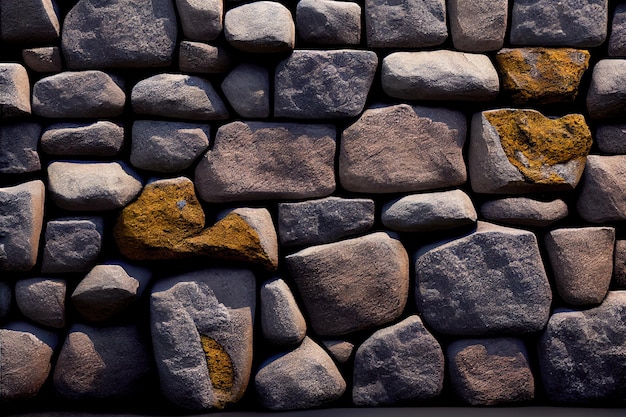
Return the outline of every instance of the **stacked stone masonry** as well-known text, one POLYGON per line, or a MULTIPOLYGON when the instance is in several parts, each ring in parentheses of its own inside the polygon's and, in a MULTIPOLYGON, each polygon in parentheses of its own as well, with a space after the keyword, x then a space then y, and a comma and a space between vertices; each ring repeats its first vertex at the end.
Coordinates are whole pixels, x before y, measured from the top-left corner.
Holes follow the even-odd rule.
POLYGON ((177 414, 213 410, 289 410, 315 407, 550 404, 626 407, 626 3, 609 0, 311 0, 287 1, 182 0, 0 0, 0 414, 32 410, 107 410, 177 414))

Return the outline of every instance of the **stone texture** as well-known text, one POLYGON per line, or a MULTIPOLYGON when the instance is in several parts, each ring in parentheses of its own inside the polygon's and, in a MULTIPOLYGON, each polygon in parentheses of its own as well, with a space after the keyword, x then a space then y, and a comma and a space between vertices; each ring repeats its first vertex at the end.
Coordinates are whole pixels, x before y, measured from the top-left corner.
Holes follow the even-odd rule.
POLYGON ((43 273, 53 273, 86 272, 94 266, 101 251, 104 231, 103 219, 99 217, 85 217, 83 218, 63 218, 52 220, 47 223, 45 234, 45 243, 41 269, 43 273))
POLYGON ((280 3, 271 1, 257 1, 235 7, 227 11, 224 18, 224 32, 226 40, 231 46, 244 52, 263 53, 272 53, 290 51, 295 47, 295 25, 290 11, 280 3))
POLYGON ((52 0, 3 0, 0 6, 0 41, 10 43, 42 43, 53 42, 60 36, 60 27, 58 13, 52 0))
POLYGON ((133 123, 132 132, 132 143, 130 157, 131 164, 137 168, 152 171, 167 173, 180 172, 190 167, 206 150, 209 146, 210 126, 205 124, 161 121, 137 120, 133 123))
POLYGON ((261 365, 255 376, 255 388, 261 404, 264 408, 277 411, 304 409, 315 407, 327 406, 340 398, 346 390, 346 383, 336 366, 328 354, 310 338, 306 337, 300 346, 293 350, 269 359, 261 365))
POLYGON ((250 122, 233 122, 222 126, 218 130, 212 147, 199 162, 195 171, 195 182, 200 198, 208 202, 244 201, 266 199, 299 199, 329 196, 335 189, 334 161, 336 134, 335 127, 330 125, 250 122))
POLYGON ((601 152, 609 154, 626 154, 626 124, 602 124, 597 127, 594 137, 596 143, 601 152))
POLYGON ((349 191, 375 193, 409 192, 456 186, 466 183, 467 175, 462 153, 467 130, 465 117, 461 112, 445 109, 400 104, 366 110, 359 119, 343 131, 342 135, 339 160, 339 174, 341 185, 349 191))
POLYGON ((104 2, 97 0, 79 0, 66 16, 63 24, 62 37, 62 47, 66 64, 73 69, 159 67, 170 65, 175 50, 177 34, 177 20, 173 2, 169 0, 111 0, 104 2), (127 18, 134 15, 138 18, 127 18))
POLYGON ((616 240, 615 244, 614 253, 614 260, 613 281, 616 288, 621 289, 626 289, 626 240, 616 240))
POLYGON ((41 73, 61 72, 63 68, 60 47, 52 46, 48 47, 29 48, 22 51, 22 58, 26 66, 27 66, 32 70, 41 73))
POLYGON ((382 232, 377 232, 366 236, 308 248, 287 256, 285 260, 303 303, 312 329, 320 336, 338 336, 373 328, 390 322, 399 317, 407 301, 409 280, 408 255, 399 241, 382 232))
POLYGON ((88 71, 72 71, 64 72, 43 78, 36 82, 33 88, 33 113, 38 116, 52 118, 103 118, 119 116, 123 112, 126 96, 118 80, 101 71, 90 70, 88 71))
POLYGON ((468 236, 422 248, 416 255, 416 283, 415 294, 417 308, 426 325, 440 333, 458 335, 475 335, 524 333, 540 331, 549 318, 552 293, 540 255, 536 237, 531 232, 479 222, 476 231, 468 236))
POLYGON ((145 115, 194 120, 220 120, 228 117, 228 113, 221 99, 208 80, 200 77, 181 74, 170 74, 162 73, 140 81, 133 87, 131 95, 132 106, 135 113, 145 115))
POLYGON ((611 227, 583 227, 581 228, 563 228, 550 231, 545 237, 545 244, 557 289, 560 296, 566 303, 576 306, 586 306, 600 304, 608 292, 613 271, 613 260, 615 241, 615 229, 611 227))
POLYGON ((270 82, 268 70, 260 66, 252 64, 241 64, 232 70, 225 78, 221 85, 222 90, 228 101, 234 109, 241 117, 252 118, 267 118, 270 114, 270 82))
POLYGON ((611 29, 608 46, 608 55, 611 56, 622 57, 626 56, 626 4, 618 3, 615 8, 612 20, 611 29))
POLYGON ((586 103, 590 118, 599 119, 616 118, 621 117, 626 109, 626 59, 602 59, 595 64, 592 74, 591 83, 587 92, 586 103))
POLYGON ((516 225, 535 227, 546 227, 554 223, 567 217, 569 212, 566 202, 560 199, 545 201, 527 197, 505 197, 484 202, 480 208, 481 215, 487 220, 495 222, 516 225))
POLYGON ((547 104, 574 101, 577 95, 581 79, 589 65, 590 53, 586 50, 567 48, 519 48, 513 49, 505 48, 497 52, 496 59, 496 67, 502 78, 503 91, 508 95, 514 104, 547 104))
POLYGON ((326 197, 328 198, 292 203, 279 203, 278 208, 278 230, 281 244, 286 247, 315 245, 334 242, 348 236, 359 234, 368 231, 373 227, 375 219, 375 206, 373 200, 352 198, 326 197))
POLYGON ((223 23, 223 0, 176 0, 176 5, 184 36, 192 40, 209 41, 216 39, 222 31, 223 23))
POLYGON ((367 41, 368 47, 379 48, 418 48, 436 46, 442 44, 446 39, 448 35, 446 24, 446 0, 411 0, 400 2, 392 0, 366 0, 364 9, 367 41))
POLYGON ((307 326, 305 320, 289 287, 283 279, 277 278, 273 278, 262 285, 260 290, 261 318, 262 330, 264 339, 272 344, 281 345, 287 345, 300 343, 306 335, 307 326))
POLYGON ((347 362, 352 356, 355 347, 353 343, 348 341, 342 340, 324 340, 322 343, 332 356, 335 361, 342 364, 347 362))
POLYGON ((0 174, 19 174, 38 171, 42 168, 37 150, 42 127, 39 124, 30 122, 23 123, 13 123, 0 125, 0 174))
POLYGON ((15 296, 17 304, 22 314, 29 319, 41 325, 56 328, 63 328, 66 322, 65 317, 66 281, 62 279, 30 278, 17 281, 15 288, 15 296))
POLYGON ((296 26, 300 39, 306 42, 331 45, 356 45, 360 44, 361 28, 361 6, 355 2, 327 0, 302 0, 297 3, 296 16, 296 26))
POLYGON ((608 11, 608 0, 547 1, 543 0, 513 0, 510 41, 512 45, 533 46, 590 47, 600 46, 607 37, 608 11))
POLYGON ((62 209, 73 211, 100 211, 117 209, 123 207, 135 198, 142 188, 142 184, 139 177, 128 167, 122 162, 72 162, 54 161, 47 167, 50 196, 53 202, 62 209))
POLYGON ((34 180, 11 187, 0 188, 0 270, 9 271, 27 271, 33 268, 37 261, 40 237, 43 224, 45 189, 43 182, 39 180, 34 180))
POLYGON ((179 68, 181 72, 208 74, 219 73, 223 73, 227 71, 231 64, 232 58, 228 50, 224 47, 209 45, 201 42, 181 41, 179 47, 179 68))
POLYGON ((352 396, 353 403, 358 406, 374 406, 391 405, 411 400, 425 400, 436 396, 442 391, 444 376, 444 356, 440 345, 431 333, 426 329, 417 315, 413 315, 394 325, 377 331, 362 343, 357 350, 355 357, 352 396))
POLYGON ((584 220, 591 223, 601 223, 623 221, 626 217, 626 155, 605 156, 595 155, 589 155, 581 183, 580 192, 576 205, 577 211, 584 220))
POLYGON ((561 403, 578 404, 594 403, 598 405, 616 401, 623 403, 626 399, 626 394, 623 389, 626 382, 626 291, 611 291, 600 306, 582 311, 564 310, 557 311, 552 315, 538 344, 539 364, 545 392, 548 400, 561 403))
POLYGON ((443 50, 435 51, 403 52, 395 52, 388 55, 383 59, 381 76, 382 86, 385 93, 392 97, 407 100, 464 101, 480 102, 494 99, 499 91, 499 81, 498 74, 489 58, 485 55, 443 50))
POLYGON ((109 121, 97 121, 80 123, 66 122, 57 123, 50 125, 46 128, 41 136, 41 147, 44 152, 51 155, 84 156, 100 156, 105 157, 118 155, 122 149, 124 142, 124 128, 121 124, 109 121))
POLYGON ((60 353, 53 374, 54 388, 64 397, 76 400, 111 400, 121 398, 131 398, 143 388, 152 372, 152 368, 149 348, 137 326, 105 327, 101 328, 78 324, 71 327, 60 353))
POLYGON ((296 50, 285 60, 277 65, 275 80, 275 96, 274 113, 275 117, 307 118, 311 119, 353 117, 361 113, 365 105, 369 90, 374 78, 378 61, 377 55, 373 51, 350 50, 317 51, 313 50, 296 50))
POLYGON ((0 119, 25 116, 31 114, 31 110, 30 87, 28 74, 25 68, 21 64, 13 63, 0 63, 0 119))
POLYGON ((507 26, 508 12, 508 0, 448 0, 447 5, 450 22, 450 33, 455 49, 467 52, 484 52, 502 49, 507 26))
POLYGON ((474 192, 494 194, 540 192, 545 191, 570 190, 576 187, 585 167, 586 158, 592 143, 592 137, 583 115, 577 114, 570 114, 557 119, 549 119, 536 110, 502 109, 476 113, 472 120, 468 163, 471 185, 474 192))
POLYGON ((471 225, 477 221, 477 213, 469 196, 459 189, 450 191, 410 195, 389 202, 382 208, 381 219, 384 226, 392 230, 407 232, 423 232, 446 229, 471 225))
POLYGON ((153 288, 151 298, 151 327, 154 351, 162 392, 169 401, 184 409, 200 411, 215 408, 220 409, 239 400, 244 395, 251 373, 253 350, 252 334, 253 330, 256 293, 255 278, 251 271, 240 269, 206 269, 158 281, 153 288))
POLYGON ((0 321, 3 321, 4 319, 9 313, 11 309, 11 305, 13 297, 12 292, 12 286, 8 283, 0 281, 0 321))
POLYGON ((457 394, 463 401, 472 405, 497 405, 531 401, 534 397, 535 386, 533 374, 529 364, 527 349, 521 340, 510 338, 499 338, 495 339, 467 339, 454 341, 446 348, 448 367, 452 384, 457 394))

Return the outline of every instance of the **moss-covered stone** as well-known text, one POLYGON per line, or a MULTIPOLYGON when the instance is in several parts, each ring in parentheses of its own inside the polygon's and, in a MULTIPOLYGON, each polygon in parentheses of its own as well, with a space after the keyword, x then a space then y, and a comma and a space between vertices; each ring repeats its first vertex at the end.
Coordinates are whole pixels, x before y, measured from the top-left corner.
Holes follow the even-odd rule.
POLYGON ((217 401, 218 408, 223 408, 227 403, 230 397, 230 392, 234 384, 234 369, 232 361, 228 353, 214 338, 200 334, 202 348, 205 354, 211 382, 217 401))

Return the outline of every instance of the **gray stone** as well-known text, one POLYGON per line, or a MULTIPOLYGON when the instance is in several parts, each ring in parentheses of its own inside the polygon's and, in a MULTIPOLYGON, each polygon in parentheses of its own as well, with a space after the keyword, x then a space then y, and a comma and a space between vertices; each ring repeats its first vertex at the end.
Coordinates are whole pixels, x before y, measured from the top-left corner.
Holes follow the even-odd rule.
POLYGON ((223 0, 176 0, 176 5, 184 36, 192 40, 209 41, 216 39, 222 31, 223 23, 223 0))
POLYGON ((4 319, 9 313, 11 309, 12 298, 13 298, 11 285, 8 283, 0 281, 0 321, 4 319))
POLYGON ((604 119, 621 117, 626 109, 626 59, 602 59, 596 63, 593 69, 591 83, 587 92, 586 103, 590 117, 596 119, 604 119))
POLYGON ((383 59, 381 78, 383 91, 391 97, 408 100, 433 100, 456 101, 488 101, 494 99, 499 91, 499 78, 495 68, 487 55, 475 54, 444 50, 435 51, 405 52, 392 53, 383 59))
POLYGON ((267 118, 270 114, 270 83, 268 70, 262 67, 251 64, 241 64, 232 70, 226 77, 220 86, 229 103, 240 116, 250 118, 267 118))
POLYGON ((0 174, 18 174, 37 171, 41 169, 40 159, 37 150, 42 127, 37 123, 25 122, 19 123, 4 124, 0 125, 0 174))
POLYGON ((603 156, 597 155, 589 155, 581 183, 580 192, 576 206, 579 215, 586 221, 592 223, 602 223, 622 221, 626 219, 626 155, 603 156))
POLYGON ((446 0, 411 0, 399 2, 392 0, 365 0, 365 18, 367 42, 368 47, 381 48, 416 48, 437 46, 443 43, 448 35, 446 23, 446 0))
POLYGON ((36 82, 33 88, 33 113, 38 116, 53 118, 103 118, 119 116, 123 113, 126 96, 118 81, 102 71, 91 70, 89 71, 64 72, 43 78, 36 82))
POLYGON ((582 311, 564 310, 556 311, 551 317, 538 343, 539 365, 545 392, 548 400, 563 403, 594 403, 598 405, 616 401, 623 403, 626 399, 624 388, 626 381, 626 291, 611 291, 600 306, 582 311))
POLYGON ((32 269, 36 264, 43 221, 45 193, 44 183, 38 179, 12 187, 0 188, 0 270, 17 271, 26 271, 32 269))
POLYGON ((614 253, 614 264, 613 277, 615 286, 619 289, 626 289, 626 240, 616 240, 615 244, 614 253))
POLYGON ((43 273, 54 273, 85 272, 90 270, 95 264, 102 248, 103 234, 103 220, 99 217, 86 217, 84 218, 63 218, 49 221, 46 226, 44 251, 41 269, 43 273))
POLYGON ((567 204, 563 200, 559 199, 544 201, 527 197, 510 197, 486 201, 480 208, 480 214, 487 220, 500 223, 536 227, 545 227, 554 223, 567 217, 569 213, 567 204))
POLYGON ((109 0, 105 2, 98 0, 79 0, 66 16, 63 24, 62 35, 62 47, 66 63, 71 69, 109 68, 163 67, 171 64, 176 44, 177 32, 177 21, 174 5, 171 0, 109 0))
POLYGON ((55 46, 46 47, 30 48, 22 50, 22 58, 27 67, 36 72, 43 73, 61 72, 63 68, 60 49, 55 46))
POLYGON ((60 36, 60 27, 58 13, 52 0, 2 0, 0 7, 0 41, 11 43, 40 43, 53 42, 60 36))
POLYGON ((255 277, 251 271, 239 269, 218 269, 214 268, 194 272, 158 281, 153 288, 151 298, 151 325, 154 353, 159 374, 162 392, 166 398, 180 408, 194 410, 220 409, 239 400, 244 394, 250 378, 253 353, 253 331, 256 294, 255 277))
POLYGON ((63 328, 65 325, 65 317, 66 281, 62 279, 31 278, 17 281, 15 288, 15 296, 18 307, 23 315, 37 323, 46 326, 54 328, 63 328))
POLYGON ((601 46, 607 35, 608 13, 608 0, 588 0, 566 1, 538 0, 513 0, 510 42, 514 45, 532 46, 589 47, 601 46))
POLYGON ((28 74, 26 70, 21 64, 13 63, 0 63, 0 119, 14 117, 21 117, 31 114, 31 108, 30 87, 28 74))
POLYGON ((135 198, 142 189, 142 183, 139 177, 123 163, 113 162, 72 162, 54 161, 48 167, 49 192, 52 200, 57 206, 66 210, 76 211, 77 210, 92 211, 111 210, 123 207, 135 198))
POLYGON ((336 133, 334 126, 281 123, 246 122, 234 122, 222 126, 218 130, 212 147, 200 161, 195 171, 195 183, 199 196, 206 202, 217 202, 268 199, 293 199, 323 197, 331 194, 335 188, 334 161, 336 133))
POLYGON ((608 50, 608 56, 626 57, 626 4, 618 3, 616 6, 613 16, 611 27, 611 32, 609 37, 608 50))
POLYGON ((60 353, 53 374, 53 383, 58 393, 67 398, 78 400, 94 399, 99 400, 111 400, 121 398, 129 398, 138 393, 147 383, 152 371, 150 352, 148 345, 136 326, 105 327, 99 328, 80 324, 76 324, 71 327, 60 353))
POLYGON ((279 411, 301 409, 325 406, 339 399, 346 390, 346 382, 330 357, 322 348, 306 336, 301 345, 293 350, 269 359, 261 365, 255 376, 255 388, 262 406, 267 409, 279 411))
POLYGON ((397 404, 409 400, 424 400, 438 396, 443 387, 444 373, 444 357, 440 344, 425 327, 417 315, 413 315, 396 324, 377 331, 360 345, 355 356, 352 396, 353 403, 358 406, 377 406, 397 404))
POLYGON ((208 80, 200 77, 180 74, 159 74, 138 82, 132 89, 131 100, 134 112, 138 114, 192 120, 218 120, 228 118, 228 113, 221 99, 208 80))
POLYGON ((318 0, 302 0, 298 2, 296 13, 296 26, 299 36, 303 41, 320 44, 337 45, 356 45, 360 44, 361 26, 361 7, 358 3, 350 1, 318 0))
POLYGON ((348 236, 354 235, 369 231, 373 227, 375 219, 375 206, 373 200, 352 198, 326 197, 328 198, 292 203, 279 203, 278 208, 278 228, 281 244, 286 247, 314 245, 333 242, 348 236))
POLYGON ((409 274, 408 255, 399 241, 382 232, 377 232, 366 236, 308 248, 286 257, 287 265, 306 310, 310 325, 317 334, 323 336, 338 336, 369 329, 389 323, 400 316, 408 299, 409 274))
POLYGON ((295 25, 290 11, 280 3, 271 1, 258 1, 235 7, 227 11, 224 18, 224 32, 226 41, 235 48, 247 52, 267 53, 282 52, 292 50, 295 44, 295 25))
POLYGON ((179 48, 179 68, 181 72, 208 74, 219 73, 223 73, 227 71, 231 64, 231 57, 229 51, 224 47, 214 46, 199 42, 181 41, 179 48))
POLYGON ((472 405, 497 405, 531 401, 534 397, 535 385, 526 347, 522 341, 514 338, 499 338, 495 339, 469 339, 453 341, 448 347, 446 353, 451 382, 458 396, 464 401, 472 405))
POLYGON ((626 124, 604 124, 598 126, 594 138, 597 145, 601 152, 609 154, 626 154, 626 124))
POLYGON ((360 118, 343 132, 340 144, 339 171, 341 185, 349 191, 375 193, 410 192, 457 186, 466 182, 467 176, 463 155, 463 146, 465 142, 467 128, 465 116, 461 112, 439 108, 432 108, 403 104, 366 110, 360 118))
POLYGON ((447 4, 450 21, 450 32, 455 49, 467 52, 481 52, 494 51, 502 48, 507 27, 508 11, 508 0, 448 0, 447 4))
POLYGON ((53 155, 90 156, 113 156, 118 154, 122 149, 124 141, 124 128, 121 124, 108 121, 96 121, 98 122, 75 123, 62 122, 50 125, 45 129, 41 137, 41 146, 43 151, 48 154, 53 155))
POLYGON ((384 226, 393 230, 405 232, 422 232, 460 227, 475 224, 477 217, 477 213, 469 196, 459 189, 450 191, 410 195, 389 202, 383 207, 381 217, 384 226))
POLYGON ((550 231, 545 237, 545 244, 557 289, 560 296, 566 303, 576 306, 586 306, 600 304, 608 292, 613 271, 613 261, 615 241, 615 229, 611 227, 583 227, 581 228, 563 228, 550 231))
POLYGON ((300 343, 306 335, 307 326, 304 318, 290 289, 285 281, 279 278, 273 278, 263 284, 260 291, 261 317, 262 328, 264 339, 270 343, 281 345, 287 345, 300 343))
POLYGON ((378 61, 376 54, 371 51, 349 50, 317 51, 311 50, 297 50, 277 66, 275 80, 275 95, 274 116, 279 117, 302 118, 336 118, 356 116, 362 112, 375 74, 378 61))
POLYGON ((342 364, 347 362, 351 357, 354 350, 354 344, 348 341, 344 340, 324 340, 322 343, 332 356, 334 360, 342 364))
POLYGON ((205 124, 159 121, 138 120, 133 123, 130 162, 135 168, 159 172, 172 173, 179 172, 191 166, 206 150, 209 146, 210 126, 205 124))
POLYGON ((103 265, 107 266, 111 265, 120 267, 133 279, 138 282, 138 287, 136 291, 137 298, 141 297, 147 288, 152 278, 152 272, 149 268, 140 266, 123 261, 115 260, 109 260, 103 263, 103 265))
POLYGON ((422 248, 416 255, 416 283, 415 294, 417 307, 426 325, 440 333, 458 335, 476 335, 526 333, 540 331, 549 318, 552 293, 543 265, 535 235, 527 231, 502 227, 478 221, 477 231, 468 236, 422 248))

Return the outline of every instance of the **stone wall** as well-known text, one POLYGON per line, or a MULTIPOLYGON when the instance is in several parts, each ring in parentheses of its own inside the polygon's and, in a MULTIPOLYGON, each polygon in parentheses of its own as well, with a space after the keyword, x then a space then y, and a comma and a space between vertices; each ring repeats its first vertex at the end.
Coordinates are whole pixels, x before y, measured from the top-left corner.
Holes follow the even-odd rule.
POLYGON ((607 0, 364 0, 360 1, 78 0, 0 0, 0 407, 8 411, 73 409, 178 413, 227 408, 283 410, 341 406, 550 404, 624 406, 626 398, 626 138, 626 4, 607 0))

